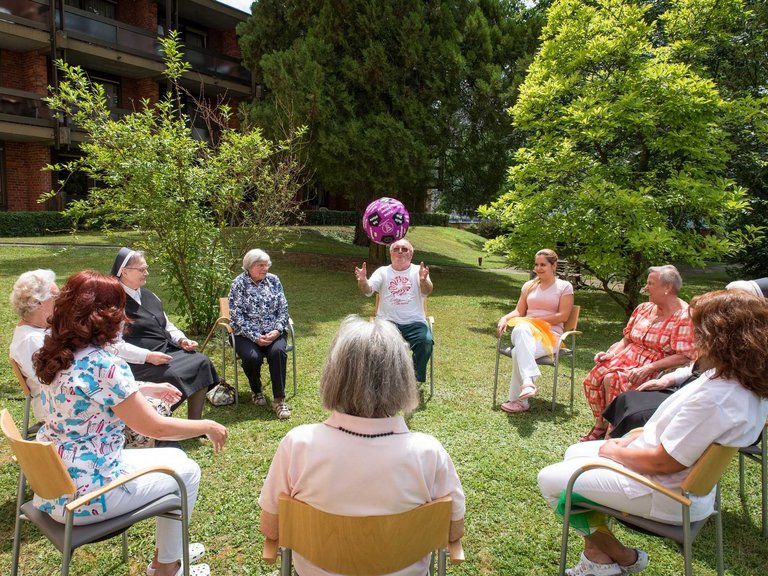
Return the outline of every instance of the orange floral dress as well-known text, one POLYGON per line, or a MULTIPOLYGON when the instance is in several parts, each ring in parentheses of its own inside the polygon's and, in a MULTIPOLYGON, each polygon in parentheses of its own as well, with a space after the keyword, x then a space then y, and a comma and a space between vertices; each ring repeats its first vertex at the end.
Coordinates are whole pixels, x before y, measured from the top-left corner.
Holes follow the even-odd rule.
MULTIPOLYGON (((628 379, 630 370, 676 354, 682 354, 693 360, 694 355, 693 328, 687 304, 674 314, 662 321, 655 321, 658 306, 649 302, 639 305, 633 312, 622 335, 630 342, 612 358, 595 365, 583 383, 586 398, 595 418, 599 418, 607 405, 621 393, 639 386, 643 382, 630 383, 628 379), (604 377, 612 374, 612 381, 607 393, 603 384, 604 377)), ((658 377, 658 373, 650 376, 642 381, 658 377)))

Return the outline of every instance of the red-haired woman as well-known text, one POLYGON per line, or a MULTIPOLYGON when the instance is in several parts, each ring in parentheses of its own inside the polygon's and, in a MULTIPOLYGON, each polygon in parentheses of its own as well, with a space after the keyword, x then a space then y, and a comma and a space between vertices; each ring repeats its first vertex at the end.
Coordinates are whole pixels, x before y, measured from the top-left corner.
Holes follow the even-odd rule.
MULTIPOLYGON (((689 469, 712 443, 736 447, 748 446, 758 437, 768 416, 768 308, 767 300, 736 291, 718 291, 695 298, 690 306, 699 365, 704 371, 698 379, 682 388, 662 403, 642 430, 619 439, 586 442, 573 445, 565 453, 564 461, 544 468, 538 475, 540 491, 552 508, 556 508, 562 492, 574 471, 588 462, 609 459, 630 470, 648 477, 674 491, 678 490, 689 469)), ((682 513, 680 504, 634 480, 606 469, 592 469, 580 475, 574 484, 573 491, 588 500, 635 515, 675 525, 681 525, 682 513)), ((624 546, 612 534, 601 515, 591 515, 579 530, 585 538, 585 547, 580 563, 565 573, 571 576, 591 574, 605 576, 637 573, 648 565, 648 556, 645 552, 624 546)), ((714 489, 708 496, 692 498, 691 521, 701 520, 711 514, 715 497, 714 489)))
MULTIPOLYGON (((211 420, 184 420, 160 417, 139 391, 130 369, 125 362, 105 349, 117 339, 125 322, 125 294, 117 279, 88 270, 72 275, 63 288, 53 310, 50 333, 33 359, 36 373, 41 383, 41 395, 45 421, 36 439, 54 443, 81 495, 139 467, 159 463, 173 467, 184 480, 187 490, 190 511, 196 502, 200 473, 198 465, 181 450, 174 448, 123 450, 123 432, 126 425, 145 436, 167 440, 179 440, 206 434, 218 453, 226 440, 227 428, 211 420)), ((74 520, 76 525, 88 524, 123 514, 145 503, 176 490, 176 481, 165 475, 154 474, 141 477, 79 509, 74 520)), ((148 570, 158 576, 173 576, 181 573, 182 541, 180 524, 174 520, 157 518, 155 556, 148 570)), ((63 521, 63 510, 68 498, 45 499, 35 495, 34 502, 39 509, 50 514, 54 520, 63 521)), ((206 564, 190 566, 193 576, 205 576, 211 572, 206 564)), ((202 555, 200 544, 191 546, 193 558, 202 555)))

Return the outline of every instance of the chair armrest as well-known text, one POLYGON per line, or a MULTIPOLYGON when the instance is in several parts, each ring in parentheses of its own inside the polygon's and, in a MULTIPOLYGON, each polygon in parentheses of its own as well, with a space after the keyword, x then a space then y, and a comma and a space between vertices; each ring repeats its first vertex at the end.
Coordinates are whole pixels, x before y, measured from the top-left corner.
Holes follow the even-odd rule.
POLYGON ((430 330, 432 330, 434 326, 435 321, 434 316, 427 316, 427 321, 430 328, 430 330))
POLYGON ((168 466, 158 465, 148 467, 143 468, 121 477, 72 501, 65 506, 67 510, 71 512, 80 507, 110 491, 142 476, 151 473, 163 473, 172 476, 182 489, 181 481, 174 470, 168 466))
POLYGON ((291 345, 295 347, 295 335, 294 322, 290 316, 289 315, 288 322, 288 329, 290 336, 291 345))
POLYGON ((205 348, 207 345, 215 330, 219 327, 223 327, 228 333, 228 334, 232 334, 233 331, 230 324, 230 320, 226 317, 219 317, 213 325, 209 331, 207 335, 199 349, 199 352, 203 353, 205 348))
POLYGON ((570 330, 572 331, 567 331, 560 335, 558 339, 558 343, 562 348, 562 346, 566 339, 570 336, 575 336, 580 335, 583 333, 581 331, 575 330, 570 330))
POLYGON ((448 549, 448 553, 451 564, 456 564, 464 562, 465 558, 463 547, 460 539, 453 542, 449 542, 447 547, 448 549))
POLYGON ((638 482, 674 500, 684 506, 691 506, 691 500, 679 493, 669 489, 639 474, 610 462, 589 462, 578 468, 573 477, 592 469, 606 469, 625 476, 638 482))
POLYGON ((265 539, 263 547, 262 560, 269 564, 274 564, 276 561, 278 550, 278 541, 269 539, 265 539))

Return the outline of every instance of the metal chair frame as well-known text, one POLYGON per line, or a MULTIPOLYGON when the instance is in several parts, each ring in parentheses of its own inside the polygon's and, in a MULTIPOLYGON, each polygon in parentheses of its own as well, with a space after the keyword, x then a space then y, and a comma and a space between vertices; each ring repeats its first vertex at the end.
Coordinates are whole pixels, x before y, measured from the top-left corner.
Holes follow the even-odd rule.
POLYGON ((564 576, 567 559, 570 517, 573 509, 593 510, 615 518, 629 528, 654 536, 670 538, 678 544, 684 557, 684 576, 692 576, 692 543, 699 531, 710 517, 694 522, 690 520, 691 495, 706 496, 714 488, 716 492, 715 506, 711 516, 715 516, 717 568, 718 576, 724 576, 722 518, 720 511, 720 478, 738 449, 734 447, 729 447, 713 444, 705 452, 691 469, 682 484, 680 492, 673 491, 647 478, 612 463, 594 462, 586 463, 572 474, 566 487, 559 575, 564 576), (608 469, 637 481, 665 495, 681 504, 682 508, 682 525, 672 525, 629 514, 619 510, 587 502, 580 502, 574 506, 572 499, 574 485, 579 476, 587 471, 601 468, 608 469))
POLYGON ((764 428, 759 444, 739 449, 739 480, 740 496, 743 502, 746 498, 745 491, 745 460, 749 459, 759 464, 761 473, 761 512, 762 536, 768 538, 768 432, 768 423, 765 429, 764 428))
POLYGON ((128 562, 127 530, 134 524, 145 519, 160 516, 180 521, 182 525, 183 569, 184 576, 189 576, 189 551, 187 491, 183 481, 172 468, 157 465, 137 470, 71 501, 65 507, 65 522, 61 523, 52 519, 49 515, 33 506, 32 501, 25 502, 25 484, 27 477, 34 492, 45 498, 58 498, 62 496, 75 494, 76 486, 69 475, 66 467, 51 443, 32 441, 23 439, 8 411, 4 409, 0 413, 0 426, 13 451, 14 459, 20 466, 12 557, 11 576, 18 576, 22 521, 31 521, 62 554, 61 575, 67 576, 74 551, 81 546, 122 535, 122 562, 128 562), (178 493, 164 495, 126 514, 89 525, 75 526, 73 522, 76 509, 138 477, 151 473, 162 473, 173 477, 178 486, 178 493))
MULTIPOLYGON (((235 346, 234 332, 230 322, 229 300, 225 297, 219 298, 220 315, 210 330, 200 350, 203 351, 217 328, 222 328, 225 332, 222 338, 222 378, 226 380, 227 350, 227 346, 231 347, 234 376, 235 404, 239 403, 238 368, 237 363, 238 357, 235 346)), ((286 352, 291 354, 292 365, 293 397, 297 392, 296 351, 294 323, 289 315, 288 324, 288 342, 286 348, 286 352)))
MULTIPOLYGON (((556 346, 558 351, 553 357, 543 356, 536 359, 536 364, 541 365, 553 366, 553 385, 551 411, 555 411, 556 407, 558 377, 560 358, 570 358, 570 410, 573 411, 575 375, 576 336, 583 333, 577 329, 581 306, 574 305, 568 319, 564 324, 564 332, 559 338, 556 346), (567 342, 570 337, 570 348, 564 346, 567 342)), ((495 365, 492 408, 496 408, 497 402, 500 356, 512 357, 513 346, 504 346, 506 331, 498 337, 496 351, 497 351, 495 365)))

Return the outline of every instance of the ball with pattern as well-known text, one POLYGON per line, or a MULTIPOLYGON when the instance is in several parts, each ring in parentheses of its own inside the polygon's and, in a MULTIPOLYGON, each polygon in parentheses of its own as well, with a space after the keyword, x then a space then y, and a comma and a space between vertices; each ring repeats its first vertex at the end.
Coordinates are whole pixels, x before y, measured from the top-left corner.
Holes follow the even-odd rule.
POLYGON ((382 197, 370 203, 365 210, 362 221, 363 228, 370 240, 378 244, 389 245, 405 236, 409 227, 410 216, 404 205, 398 200, 394 198, 382 197))

